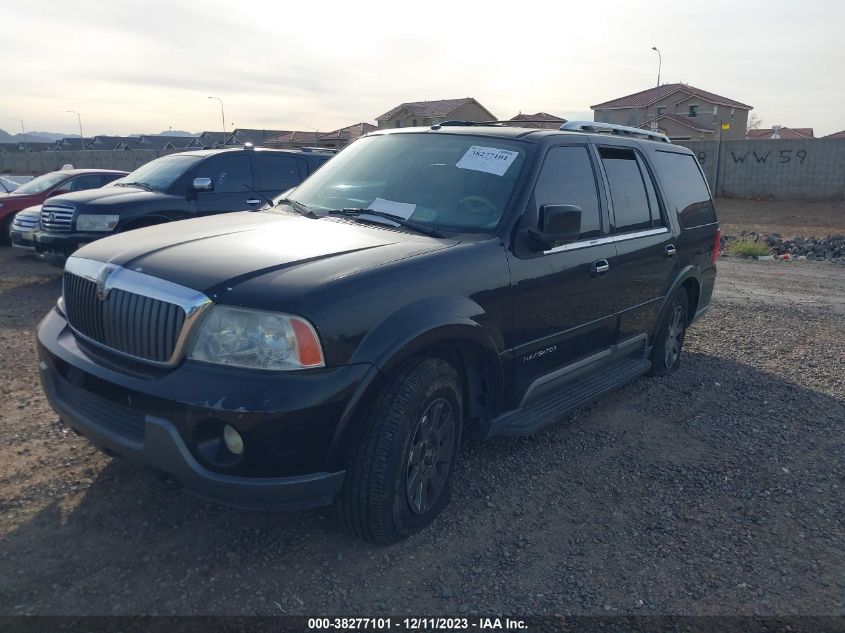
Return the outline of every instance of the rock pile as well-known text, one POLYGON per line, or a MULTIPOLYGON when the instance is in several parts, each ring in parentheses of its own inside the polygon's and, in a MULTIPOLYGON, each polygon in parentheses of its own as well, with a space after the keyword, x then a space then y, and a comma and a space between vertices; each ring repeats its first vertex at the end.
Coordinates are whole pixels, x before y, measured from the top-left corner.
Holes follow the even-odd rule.
POLYGON ((778 256, 788 255, 792 258, 804 258, 814 260, 829 260, 845 258, 845 236, 841 235, 826 236, 821 238, 811 238, 797 237, 790 239, 784 239, 780 233, 763 234, 751 231, 744 231, 738 236, 723 235, 721 246, 723 253, 728 243, 739 238, 750 239, 764 243, 770 248, 773 255, 778 256))

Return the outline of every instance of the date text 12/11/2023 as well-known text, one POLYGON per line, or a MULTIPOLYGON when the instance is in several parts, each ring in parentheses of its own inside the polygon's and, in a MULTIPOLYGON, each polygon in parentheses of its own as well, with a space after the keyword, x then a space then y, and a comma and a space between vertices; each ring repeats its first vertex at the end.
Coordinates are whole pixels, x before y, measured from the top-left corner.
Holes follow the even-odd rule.
POLYGON ((524 620, 516 618, 484 617, 471 618, 465 617, 408 617, 402 618, 380 617, 350 617, 348 618, 309 618, 307 624, 307 630, 311 631, 330 630, 390 630, 407 631, 430 630, 527 630, 528 626, 524 620))

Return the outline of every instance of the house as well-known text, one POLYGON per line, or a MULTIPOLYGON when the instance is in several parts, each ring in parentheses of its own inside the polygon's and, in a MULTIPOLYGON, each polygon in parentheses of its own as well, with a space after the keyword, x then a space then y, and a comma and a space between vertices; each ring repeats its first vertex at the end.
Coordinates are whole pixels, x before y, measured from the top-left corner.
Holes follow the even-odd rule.
POLYGON ((325 133, 316 131, 289 131, 265 140, 263 144, 268 147, 279 149, 298 149, 304 147, 312 147, 318 145, 318 139, 325 133))
POLYGON ((186 149, 201 148, 194 137, 178 136, 154 135, 141 135, 136 138, 134 143, 129 143, 128 149, 146 149, 169 150, 184 150, 186 149))
POLYGON ((845 139, 845 130, 838 132, 828 135, 827 135, 822 138, 831 139, 829 138, 838 139, 845 139))
POLYGON ((662 85, 591 106, 595 121, 634 127, 657 129, 673 140, 705 140, 719 138, 726 140, 740 140, 745 138, 748 115, 753 106, 682 83, 662 85), (722 125, 728 125, 727 129, 722 129, 722 125))
POLYGON ((61 151, 69 151, 86 149, 93 139, 86 136, 81 142, 79 137, 66 137, 56 141, 50 145, 50 150, 61 151))
POLYGON ((746 139, 752 140, 771 139, 802 139, 815 138, 813 128, 792 128, 784 126, 773 126, 772 128, 764 129, 765 128, 747 130, 746 135, 746 139))
POLYGON ((341 149, 362 136, 377 129, 377 126, 364 122, 361 122, 330 132, 319 137, 318 146, 323 147, 341 149))
POLYGON ((226 139, 226 145, 243 145, 247 143, 251 143, 256 146, 262 145, 270 139, 291 132, 287 130, 251 129, 243 128, 237 128, 226 139))
POLYGON ((223 146, 225 140, 229 137, 222 132, 204 131, 196 138, 197 144, 199 148, 218 148, 223 146))
POLYGON ((376 118, 379 129, 420 126, 427 126, 449 120, 482 121, 495 120, 496 117, 472 97, 431 101, 408 102, 400 104, 376 118))
POLYGON ((522 127, 548 129, 558 129, 568 120, 545 112, 539 112, 535 114, 519 114, 511 118, 510 121, 520 121, 522 127))
POLYGON ((18 141, 17 142, 7 143, 2 143, 3 151, 7 153, 28 152, 38 152, 47 150, 53 148, 53 143, 49 142, 40 142, 18 141))

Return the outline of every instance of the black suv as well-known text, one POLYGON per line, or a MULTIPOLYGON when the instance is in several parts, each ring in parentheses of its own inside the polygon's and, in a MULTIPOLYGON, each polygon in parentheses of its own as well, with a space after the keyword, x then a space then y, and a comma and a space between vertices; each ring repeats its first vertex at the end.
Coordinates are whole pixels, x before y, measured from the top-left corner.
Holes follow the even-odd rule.
POLYGON ((677 369, 687 326, 707 309, 715 283, 718 227, 710 193, 694 153, 642 132, 611 128, 612 133, 443 124, 373 133, 357 140, 271 209, 180 222, 105 239, 84 247, 66 262, 62 297, 38 327, 38 345, 43 388, 60 418, 103 450, 154 470, 166 482, 214 500, 242 507, 289 509, 335 504, 346 527, 358 536, 380 543, 393 542, 426 526, 446 506, 461 438, 529 434, 565 413, 643 374, 662 375, 677 369))
POLYGON ((299 184, 332 156, 330 152, 263 149, 248 145, 244 148, 192 151, 168 155, 148 162, 109 187, 63 195, 51 199, 43 205, 40 226, 34 233, 35 249, 47 259, 60 262, 82 245, 111 234, 182 219, 234 211, 257 209, 264 205, 267 199, 299 184))

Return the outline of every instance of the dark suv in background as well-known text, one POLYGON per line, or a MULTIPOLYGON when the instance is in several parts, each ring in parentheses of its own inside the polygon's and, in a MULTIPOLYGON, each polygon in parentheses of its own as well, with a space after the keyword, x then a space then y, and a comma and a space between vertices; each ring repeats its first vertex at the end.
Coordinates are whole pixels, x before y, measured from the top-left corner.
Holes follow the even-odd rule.
MULTIPOLYGON (((0 226, 2 230, 2 241, 10 241, 14 215, 21 210, 43 203, 47 199, 68 193, 88 190, 101 187, 126 175, 127 172, 115 170, 87 169, 69 169, 47 173, 37 177, 16 188, 13 192, 0 196, 0 226)), ((26 239, 31 239, 29 233, 35 228, 26 223, 18 232, 26 233, 26 239)))
POLYGON ((249 146, 242 148, 183 152, 158 158, 140 167, 110 188, 63 196, 42 207, 40 227, 35 234, 35 249, 49 260, 60 262, 82 245, 111 234, 182 219, 235 211, 257 209, 266 204, 267 199, 299 184, 333 155, 328 152, 262 149, 249 146))
POLYGON ((354 142, 273 208, 151 228, 89 244, 67 261, 62 297, 38 327, 40 377, 49 401, 65 422, 108 453, 150 468, 164 480, 208 498, 239 506, 281 510, 334 504, 351 533, 384 544, 425 527, 448 503, 461 438, 528 434, 640 375, 665 375, 679 366, 686 328, 710 306, 720 237, 713 201, 695 155, 658 134, 616 126, 566 123, 561 130, 515 128, 499 124, 444 125, 375 132, 354 142))

